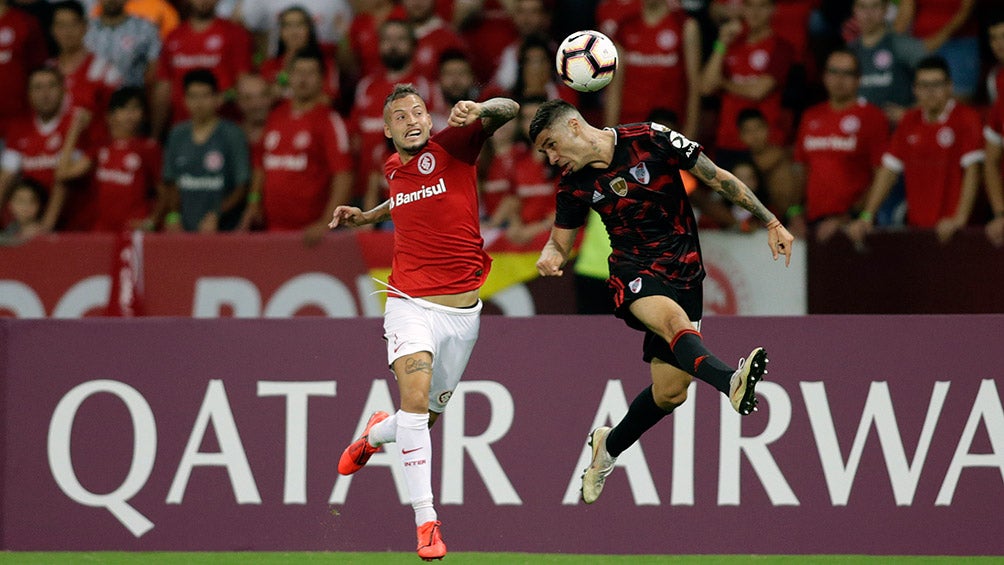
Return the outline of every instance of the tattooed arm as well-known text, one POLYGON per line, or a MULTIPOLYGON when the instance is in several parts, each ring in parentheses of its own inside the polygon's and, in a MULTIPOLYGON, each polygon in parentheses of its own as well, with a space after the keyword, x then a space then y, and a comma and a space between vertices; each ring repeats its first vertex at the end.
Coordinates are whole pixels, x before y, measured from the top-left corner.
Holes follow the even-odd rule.
POLYGON ((509 98, 493 98, 480 103, 469 101, 461 101, 454 105, 448 120, 449 126, 460 127, 473 123, 476 119, 481 119, 484 127, 488 133, 492 133, 507 122, 514 118, 519 113, 519 104, 509 98))
POLYGON ((768 230, 768 242, 775 260, 781 255, 785 255, 785 263, 787 267, 790 263, 792 242, 794 238, 775 216, 760 201, 747 186, 730 172, 720 168, 702 152, 699 156, 695 166, 688 170, 696 177, 733 202, 749 211, 758 219, 765 224, 768 230))

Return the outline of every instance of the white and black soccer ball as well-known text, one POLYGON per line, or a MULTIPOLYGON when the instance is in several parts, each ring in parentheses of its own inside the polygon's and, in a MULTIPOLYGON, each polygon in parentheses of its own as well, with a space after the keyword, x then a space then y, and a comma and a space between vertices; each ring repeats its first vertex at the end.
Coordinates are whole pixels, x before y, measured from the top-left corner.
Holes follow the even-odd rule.
POLYGON ((592 30, 573 32, 563 40, 556 53, 556 71, 563 82, 575 90, 583 92, 594 92, 608 85, 615 74, 618 63, 618 54, 615 44, 605 34, 592 30))

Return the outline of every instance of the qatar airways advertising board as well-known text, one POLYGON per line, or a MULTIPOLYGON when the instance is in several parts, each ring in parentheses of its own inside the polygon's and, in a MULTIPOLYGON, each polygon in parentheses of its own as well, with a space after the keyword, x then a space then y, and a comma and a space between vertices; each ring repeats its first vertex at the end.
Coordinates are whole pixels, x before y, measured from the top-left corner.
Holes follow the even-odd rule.
MULTIPOLYGON (((687 403, 622 454, 601 498, 589 507, 578 501, 579 476, 590 455, 584 439, 592 427, 617 420, 650 378, 640 352, 640 335, 613 318, 548 316, 527 319, 487 316, 467 373, 433 432, 433 486, 445 538, 452 551, 684 554, 905 554, 1004 555, 999 512, 1004 503, 1004 414, 1000 394, 1004 353, 999 343, 1004 316, 708 318, 702 328, 708 347, 731 362, 761 344, 771 358, 756 414, 742 418, 708 384, 694 383, 687 403)), ((413 517, 392 444, 380 452, 356 476, 339 477, 336 460, 375 409, 393 410, 397 390, 387 370, 379 319, 310 319, 288 320, 0 320, 0 370, 3 398, 2 550, 240 550, 413 551, 413 517)))

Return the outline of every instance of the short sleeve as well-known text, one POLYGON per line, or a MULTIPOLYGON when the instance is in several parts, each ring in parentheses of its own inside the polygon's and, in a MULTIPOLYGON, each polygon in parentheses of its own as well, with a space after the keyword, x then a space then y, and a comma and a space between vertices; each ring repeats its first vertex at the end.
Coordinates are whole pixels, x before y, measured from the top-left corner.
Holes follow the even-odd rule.
POLYGON ((439 144, 452 156, 469 164, 475 164, 480 153, 483 144, 490 134, 484 129, 482 121, 480 119, 469 125, 461 127, 448 126, 433 136, 432 140, 439 144))
POLYGON ((352 161, 350 157, 349 138, 347 129, 343 120, 336 112, 329 112, 328 117, 329 123, 323 129, 324 149, 327 162, 332 173, 339 173, 351 170, 352 166, 352 161))
POLYGON ((651 122, 652 140, 664 158, 678 160, 679 168, 683 170, 689 170, 695 166, 703 148, 699 143, 690 140, 680 133, 658 123, 651 122))
POLYGON ((589 211, 589 206, 584 202, 575 198, 571 193, 563 189, 563 184, 559 183, 558 192, 556 196, 556 212, 554 225, 559 228, 566 229, 576 229, 582 227, 586 222, 589 211))

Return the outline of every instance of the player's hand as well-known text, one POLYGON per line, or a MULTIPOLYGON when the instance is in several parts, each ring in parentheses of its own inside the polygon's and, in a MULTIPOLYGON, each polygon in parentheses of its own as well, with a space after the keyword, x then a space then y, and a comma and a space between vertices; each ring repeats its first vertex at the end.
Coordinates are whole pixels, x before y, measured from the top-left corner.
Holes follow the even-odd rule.
POLYGON ((341 225, 352 227, 358 227, 368 223, 362 210, 357 207, 352 206, 340 205, 334 210, 332 219, 328 226, 329 228, 333 229, 341 225))
POLYGON ((480 104, 476 102, 466 100, 462 100, 454 105, 448 119, 448 125, 454 127, 460 127, 468 125, 480 118, 482 109, 480 104))
POLYGON ((544 277, 551 276, 563 276, 562 266, 564 262, 564 257, 557 251, 549 247, 545 247, 540 256, 536 264, 537 269, 539 274, 544 277))
POLYGON ((772 253, 773 258, 776 262, 781 255, 785 255, 785 265, 787 268, 790 264, 792 249, 794 238, 783 225, 778 222, 776 226, 768 228, 768 243, 772 253))

